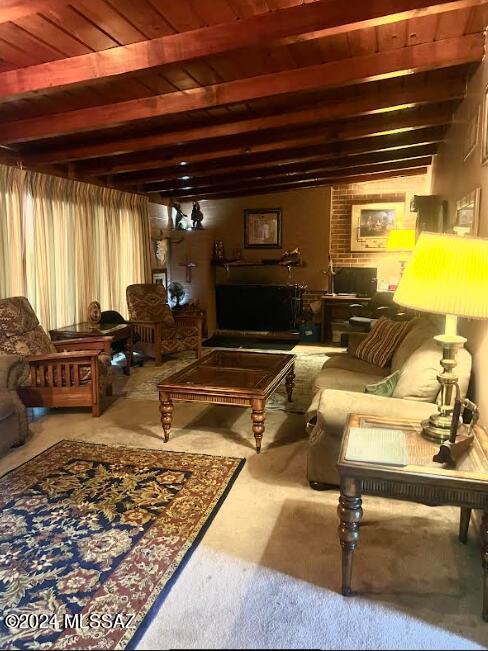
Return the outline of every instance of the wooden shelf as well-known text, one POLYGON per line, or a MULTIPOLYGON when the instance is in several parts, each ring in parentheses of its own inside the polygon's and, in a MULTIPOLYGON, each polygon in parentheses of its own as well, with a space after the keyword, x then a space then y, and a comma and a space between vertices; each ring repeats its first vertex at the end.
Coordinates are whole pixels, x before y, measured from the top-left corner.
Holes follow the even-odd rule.
POLYGON ((281 262, 269 263, 246 261, 230 261, 228 262, 213 262, 212 264, 218 267, 222 267, 226 269, 237 267, 281 267, 285 268, 294 267, 305 267, 305 262, 285 264, 281 262))

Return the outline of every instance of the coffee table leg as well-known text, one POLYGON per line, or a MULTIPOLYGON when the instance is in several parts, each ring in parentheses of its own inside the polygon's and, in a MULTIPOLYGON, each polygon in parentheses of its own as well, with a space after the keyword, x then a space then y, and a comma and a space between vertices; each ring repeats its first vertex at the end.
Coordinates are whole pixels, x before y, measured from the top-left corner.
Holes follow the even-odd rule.
POLYGON ((353 554, 359 542, 359 528, 363 513, 362 507, 361 490, 361 483, 351 478, 344 478, 341 482, 340 496, 338 509, 338 513, 340 520, 339 531, 339 537, 342 550, 342 594, 347 597, 352 593, 351 589, 353 554))
POLYGON ((459 533, 459 541, 464 544, 467 544, 467 542, 471 513, 472 512, 470 508, 461 507, 461 511, 459 533))
POLYGON ((483 607, 482 616, 485 621, 488 621, 488 512, 486 509, 483 514, 480 530, 481 538, 481 553, 483 572, 483 607))
POLYGON ((265 404, 264 400, 252 400, 252 428, 256 443, 256 452, 260 454, 261 448, 261 443, 265 429, 265 404))
POLYGON ((293 366, 286 377, 286 387, 288 399, 288 402, 292 402, 292 398, 293 390, 295 386, 295 379, 294 366, 293 366))
POLYGON ((174 408, 173 404, 169 397, 167 393, 160 392, 160 406, 161 422, 164 432, 164 441, 167 442, 169 441, 169 435, 171 427, 174 408))

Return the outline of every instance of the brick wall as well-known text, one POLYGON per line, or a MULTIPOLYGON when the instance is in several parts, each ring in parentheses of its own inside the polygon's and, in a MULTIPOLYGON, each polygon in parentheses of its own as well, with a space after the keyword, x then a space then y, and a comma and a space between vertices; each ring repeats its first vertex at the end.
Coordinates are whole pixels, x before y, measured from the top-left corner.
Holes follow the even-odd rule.
POLYGON ((394 253, 383 253, 351 252, 351 217, 353 204, 405 201, 406 207, 404 227, 413 227, 416 215, 409 211, 410 200, 414 194, 428 194, 427 181, 426 176, 411 176, 358 184, 334 186, 332 192, 331 223, 330 252, 335 266, 373 266, 378 268, 378 278, 384 280, 394 280, 399 271, 398 254, 394 253))

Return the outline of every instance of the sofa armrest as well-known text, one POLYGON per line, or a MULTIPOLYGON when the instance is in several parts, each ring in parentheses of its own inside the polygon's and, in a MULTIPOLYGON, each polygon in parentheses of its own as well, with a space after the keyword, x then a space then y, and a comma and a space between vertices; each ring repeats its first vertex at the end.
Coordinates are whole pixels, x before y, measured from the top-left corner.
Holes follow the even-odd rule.
POLYGON ((353 356, 357 348, 360 343, 369 333, 357 332, 349 332, 348 335, 348 351, 347 351, 350 356, 353 356))
POLYGON ((25 375, 28 375, 28 366, 25 362, 22 357, 15 355, 2 355, 0 358, 0 390, 14 390, 18 386, 25 375))
POLYGON ((331 435, 342 436, 348 417, 352 413, 368 416, 376 416, 415 420, 419 422, 437 411, 437 405, 431 403, 380 396, 357 392, 327 389, 317 394, 307 413, 308 421, 316 416, 318 425, 331 435))

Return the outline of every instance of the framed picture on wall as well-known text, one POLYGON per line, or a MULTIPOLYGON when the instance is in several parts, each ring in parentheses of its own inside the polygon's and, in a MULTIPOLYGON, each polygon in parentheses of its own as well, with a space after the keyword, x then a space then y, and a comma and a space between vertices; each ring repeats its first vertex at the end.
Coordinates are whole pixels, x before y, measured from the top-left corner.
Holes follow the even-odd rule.
POLYGON ((163 287, 167 287, 167 271, 165 270, 161 270, 155 271, 153 270, 152 276, 152 280, 153 284, 161 284, 165 286, 163 287))
POLYGON ((250 209, 244 211, 244 244, 245 248, 267 249, 282 247, 282 213, 281 209, 268 209, 260 210, 250 209))
POLYGON ((478 106, 471 114, 468 119, 465 139, 464 150, 464 161, 468 158, 475 149, 478 143, 479 124, 480 118, 480 110, 478 106))
POLYGON ((459 200, 456 206, 456 223, 454 227, 455 230, 459 229, 463 234, 475 236, 478 235, 480 216, 480 209, 481 189, 477 188, 470 193, 459 200))
POLYGON ((405 208, 405 202, 393 202, 389 203, 379 203, 357 204, 352 206, 351 227, 351 252, 363 251, 376 252, 385 250, 388 236, 390 230, 400 227, 403 223, 405 208))

